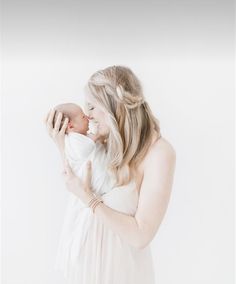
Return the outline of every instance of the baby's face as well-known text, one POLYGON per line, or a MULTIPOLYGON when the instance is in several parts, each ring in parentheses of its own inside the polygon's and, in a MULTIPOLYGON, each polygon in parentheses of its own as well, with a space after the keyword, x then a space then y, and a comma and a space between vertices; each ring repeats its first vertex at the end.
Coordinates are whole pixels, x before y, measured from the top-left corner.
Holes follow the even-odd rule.
POLYGON ((63 115, 61 122, 60 129, 62 127, 66 117, 69 118, 69 122, 67 126, 66 133, 73 132, 77 132, 86 135, 89 128, 89 120, 88 116, 85 115, 82 109, 79 105, 72 103, 67 103, 63 104, 60 104, 55 107, 56 111, 53 122, 53 126, 54 128, 58 115, 60 111, 63 115))
POLYGON ((88 116, 86 116, 80 107, 77 107, 76 111, 72 117, 71 122, 70 120, 71 125, 71 129, 69 125, 67 130, 76 132, 86 135, 87 132, 89 127, 89 121, 88 116))

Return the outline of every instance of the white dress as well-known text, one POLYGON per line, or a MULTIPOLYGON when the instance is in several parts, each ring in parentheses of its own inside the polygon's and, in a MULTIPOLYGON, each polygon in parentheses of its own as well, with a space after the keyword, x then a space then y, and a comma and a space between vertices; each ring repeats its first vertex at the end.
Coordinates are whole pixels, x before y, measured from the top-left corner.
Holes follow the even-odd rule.
MULTIPOLYGON (((59 241, 58 250, 55 265, 56 270, 61 269, 67 284, 155 284, 155 276, 151 251, 149 245, 142 249, 137 249, 126 242, 118 235, 109 228, 105 226, 92 210, 84 204, 73 194, 68 191, 68 201, 65 216, 59 241)), ((94 168, 93 175, 99 174, 97 179, 98 187, 95 186, 95 191, 103 200, 105 205, 111 208, 126 214, 134 216, 137 208, 139 196, 134 181, 127 185, 120 187, 113 187, 114 179, 105 171, 106 163, 106 156, 104 146, 96 142, 96 146, 88 158, 92 160, 92 165, 100 163, 100 167, 94 168), (101 176, 101 169, 105 176, 101 176)), ((78 176, 83 172, 77 172, 78 176)))

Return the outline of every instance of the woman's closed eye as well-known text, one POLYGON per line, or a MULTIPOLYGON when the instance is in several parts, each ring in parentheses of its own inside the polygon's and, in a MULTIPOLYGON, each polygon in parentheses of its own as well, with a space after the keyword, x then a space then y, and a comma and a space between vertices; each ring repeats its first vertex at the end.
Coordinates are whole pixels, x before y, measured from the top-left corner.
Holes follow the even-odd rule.
POLYGON ((93 110, 95 108, 90 104, 87 105, 88 109, 89 110, 93 110))

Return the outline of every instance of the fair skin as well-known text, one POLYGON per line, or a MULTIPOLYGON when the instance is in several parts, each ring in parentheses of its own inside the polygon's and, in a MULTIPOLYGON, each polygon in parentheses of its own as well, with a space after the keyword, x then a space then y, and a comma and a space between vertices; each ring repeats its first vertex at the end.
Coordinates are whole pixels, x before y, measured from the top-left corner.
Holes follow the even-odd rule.
MULTIPOLYGON (((144 159, 137 169, 136 181, 139 198, 138 207, 135 216, 124 214, 107 206, 103 203, 99 203, 95 209, 95 215, 108 227, 120 236, 121 238, 132 246, 141 249, 147 246, 153 239, 163 219, 169 202, 174 176, 176 158, 176 154, 174 149, 168 141, 162 137, 157 140, 157 134, 154 130, 153 135, 153 142, 149 150, 144 159)), ((79 179, 72 171, 67 162, 65 162, 65 173, 64 171, 67 189, 72 192, 82 200, 86 205, 93 197, 91 187, 92 165, 88 163, 87 173, 84 180, 79 179)), ((106 114, 99 109, 91 98, 87 96, 87 103, 91 105, 89 115, 99 123, 99 132, 102 137, 106 137, 108 133, 109 129, 106 123, 106 114)), ((51 123, 54 113, 52 110, 45 120, 50 135, 57 145, 63 156, 63 133, 66 128, 67 122, 65 121, 61 131, 57 132, 57 124, 53 130, 51 123)), ((58 126, 60 122, 58 116, 58 126)))
POLYGON ((97 134, 100 138, 100 142, 104 141, 107 137, 109 133, 109 128, 106 122, 107 120, 107 114, 98 107, 95 107, 96 103, 93 98, 93 97, 90 96, 90 94, 86 94, 85 96, 86 104, 86 108, 88 112, 89 116, 89 118, 94 120, 98 125, 97 131, 99 132, 97 134))
MULTIPOLYGON (((88 129, 88 123, 89 119, 88 118, 84 113, 80 107, 76 105, 71 106, 66 109, 67 112, 70 113, 71 120, 68 124, 68 133, 71 132, 77 132, 86 135, 86 133, 88 129)), ((63 111, 62 109, 61 111, 63 111)))
POLYGON ((73 132, 79 133, 85 135, 90 138, 95 142, 96 142, 99 137, 98 136, 91 133, 87 134, 87 132, 89 128, 89 121, 90 117, 85 114, 80 106, 76 104, 70 103, 68 104, 62 104, 55 107, 56 111, 70 117, 66 130, 66 134, 73 132))

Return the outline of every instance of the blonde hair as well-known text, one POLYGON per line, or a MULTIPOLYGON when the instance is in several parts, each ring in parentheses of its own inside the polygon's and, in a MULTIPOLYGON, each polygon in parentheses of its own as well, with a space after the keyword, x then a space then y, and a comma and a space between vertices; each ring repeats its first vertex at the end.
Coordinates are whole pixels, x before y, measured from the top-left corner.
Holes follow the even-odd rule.
POLYGON ((145 156, 152 141, 153 128, 161 137, 160 132, 159 120, 153 114, 148 104, 145 100, 141 84, 139 80, 130 68, 123 66, 111 66, 95 72, 90 78, 86 86, 99 107, 108 114, 107 123, 110 129, 107 141, 108 169, 115 174, 117 181, 117 186, 122 186, 130 182, 134 176, 136 168, 145 156))

